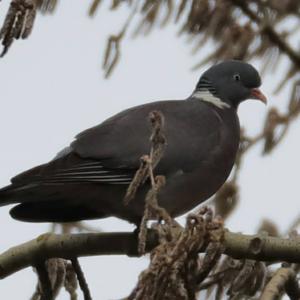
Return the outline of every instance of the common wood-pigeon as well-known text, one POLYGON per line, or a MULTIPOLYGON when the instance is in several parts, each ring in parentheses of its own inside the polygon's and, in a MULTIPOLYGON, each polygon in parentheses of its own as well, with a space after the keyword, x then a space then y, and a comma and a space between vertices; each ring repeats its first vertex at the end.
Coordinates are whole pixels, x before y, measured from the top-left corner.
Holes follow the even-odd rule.
POLYGON ((143 216, 145 196, 150 186, 149 182, 145 182, 129 205, 125 206, 123 200, 126 190, 140 164, 140 156, 149 153, 151 145, 149 139, 151 129, 147 119, 150 112, 159 111, 163 114, 165 121, 165 134, 167 141, 165 152, 154 173, 166 176, 166 184, 158 194, 159 204, 175 217, 190 210, 213 195, 223 184, 229 175, 235 161, 240 139, 240 130, 236 107, 245 99, 256 99, 266 102, 266 98, 258 88, 261 84, 260 76, 254 67, 247 63, 231 60, 214 65, 202 75, 192 95, 184 100, 174 100, 153 102, 127 109, 106 120, 102 123, 79 134, 69 147, 60 152, 53 160, 22 173, 13 178, 10 185, 0 190, 0 206, 17 203, 10 211, 12 217, 19 220, 33 222, 64 222, 103 218, 113 216, 138 224, 143 216))

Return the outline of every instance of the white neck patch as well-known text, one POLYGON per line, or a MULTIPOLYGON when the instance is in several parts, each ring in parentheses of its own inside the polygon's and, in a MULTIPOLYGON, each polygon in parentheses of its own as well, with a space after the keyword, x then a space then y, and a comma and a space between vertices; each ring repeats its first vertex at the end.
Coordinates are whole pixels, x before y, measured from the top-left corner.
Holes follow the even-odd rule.
POLYGON ((194 92, 191 97, 195 98, 202 101, 208 102, 221 109, 227 108, 231 108, 229 104, 224 102, 219 98, 213 95, 209 90, 205 89, 206 90, 199 90, 194 92))

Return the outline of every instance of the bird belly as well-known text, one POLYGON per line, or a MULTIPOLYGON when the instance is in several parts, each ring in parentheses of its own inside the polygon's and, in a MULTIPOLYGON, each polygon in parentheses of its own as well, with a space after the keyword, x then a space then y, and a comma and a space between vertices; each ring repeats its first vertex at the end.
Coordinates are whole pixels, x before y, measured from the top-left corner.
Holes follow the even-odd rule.
POLYGON ((199 166, 194 171, 187 173, 183 173, 172 178, 167 179, 167 184, 162 190, 159 195, 159 204, 166 209, 174 217, 184 214, 206 200, 217 192, 227 179, 231 171, 234 164, 236 151, 232 151, 230 156, 219 155, 221 156, 215 156, 214 161, 205 162, 201 162, 199 166))

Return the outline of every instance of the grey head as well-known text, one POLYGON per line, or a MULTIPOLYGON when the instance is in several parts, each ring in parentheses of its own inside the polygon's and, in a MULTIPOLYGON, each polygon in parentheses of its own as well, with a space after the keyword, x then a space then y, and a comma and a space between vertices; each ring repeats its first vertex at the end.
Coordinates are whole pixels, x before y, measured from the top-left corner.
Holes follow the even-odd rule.
POLYGON ((201 77, 196 87, 196 91, 203 91, 207 90, 217 98, 235 108, 243 101, 247 99, 256 99, 266 103, 266 98, 258 88, 261 84, 261 79, 259 74, 253 66, 245 62, 234 60, 228 60, 215 65, 208 69, 201 77))

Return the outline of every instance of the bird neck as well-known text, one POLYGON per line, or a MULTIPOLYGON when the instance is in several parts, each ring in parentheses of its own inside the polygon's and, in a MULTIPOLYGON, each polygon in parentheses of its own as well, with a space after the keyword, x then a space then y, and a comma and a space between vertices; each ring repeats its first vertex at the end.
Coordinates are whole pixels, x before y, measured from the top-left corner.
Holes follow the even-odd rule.
POLYGON ((201 88, 197 88, 193 94, 192 93, 191 98, 210 103, 215 106, 221 109, 230 108, 230 105, 227 103, 223 101, 218 97, 212 93, 209 89, 202 87, 201 88))

